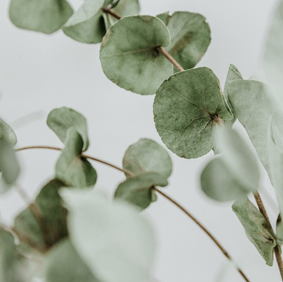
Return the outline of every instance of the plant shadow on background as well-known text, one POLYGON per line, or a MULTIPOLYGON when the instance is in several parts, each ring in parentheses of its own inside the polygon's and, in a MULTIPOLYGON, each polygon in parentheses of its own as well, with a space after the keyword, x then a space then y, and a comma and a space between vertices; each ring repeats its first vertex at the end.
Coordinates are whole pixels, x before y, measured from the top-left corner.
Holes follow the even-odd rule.
MULTIPOLYGON (((279 213, 274 231, 258 190, 260 175, 257 158, 261 161, 275 190, 280 213, 283 213, 283 132, 281 104, 283 43, 283 1, 279 1, 269 31, 262 63, 265 74, 264 82, 251 79, 245 80, 235 65, 230 65, 223 91, 220 86, 219 80, 212 70, 206 67, 194 68, 206 52, 211 40, 209 25, 202 15, 189 12, 162 13, 156 16, 139 15, 139 0, 85 0, 81 7, 75 12, 66 0, 11 0, 9 14, 11 21, 19 28, 50 34, 62 29, 65 34, 76 41, 91 44, 101 43, 100 58, 103 71, 110 80, 124 89, 143 95, 155 94, 153 112, 156 129, 166 147, 180 157, 187 159, 198 158, 213 150, 216 156, 204 167, 200 177, 201 188, 208 197, 219 202, 233 201, 233 210, 243 227, 248 238, 268 265, 273 266, 274 255, 283 281, 283 264, 281 256, 283 240, 283 224, 279 213), (237 118, 244 127, 256 151, 257 157, 243 139, 232 127, 237 118), (253 195, 257 208, 247 197, 253 195)), ((64 107, 50 111, 46 123, 64 144, 64 149, 44 145, 16 148, 17 138, 11 127, 0 119, 0 190, 1 195, 13 188, 27 201, 27 208, 17 215, 12 227, 1 224, 0 233, 0 282, 29 282, 36 277, 48 282, 145 282, 154 281, 152 270, 156 249, 156 240, 153 228, 140 212, 156 201, 158 193, 166 198, 195 222, 231 262, 231 256, 219 242, 193 215, 165 193, 161 187, 166 187, 172 171, 172 161, 167 151, 153 140, 141 139, 127 149, 124 156, 122 168, 86 154, 89 144, 86 118, 74 110, 64 107), (55 167, 55 177, 42 188, 34 202, 30 203, 17 180, 20 170, 16 155, 20 150, 42 149, 62 151, 55 167), (98 176, 90 161, 99 162, 124 173, 126 179, 119 184, 112 200, 104 193, 93 190, 98 176)), ((243 281, 250 281, 248 275, 234 264, 243 281)))

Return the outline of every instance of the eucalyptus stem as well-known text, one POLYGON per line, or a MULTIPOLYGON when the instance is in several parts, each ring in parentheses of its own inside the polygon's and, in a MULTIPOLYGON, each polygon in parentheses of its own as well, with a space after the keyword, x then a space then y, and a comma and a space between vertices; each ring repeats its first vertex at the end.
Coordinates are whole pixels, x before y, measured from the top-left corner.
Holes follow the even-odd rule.
MULTIPOLYGON (((229 254, 225 249, 219 242, 203 225, 187 210, 173 199, 158 189, 159 188, 154 187, 153 189, 167 199, 181 210, 195 222, 211 239, 217 246, 225 256, 227 258, 231 261, 233 261, 233 260, 229 254)), ((240 274, 244 279, 247 282, 249 282, 249 280, 243 272, 238 266, 237 269, 240 274)))
MULTIPOLYGON (((264 205, 260 195, 259 192, 255 192, 257 193, 254 193, 254 197, 258 206, 259 209, 262 214, 263 215, 270 226, 271 229, 273 230, 270 220, 264 205)), ((283 263, 281 255, 281 247, 277 244, 274 249, 274 251, 276 259, 281 276, 283 282, 283 263)))
MULTIPOLYGON (((183 207, 170 197, 168 196, 157 188, 153 187, 154 190, 166 198, 170 201, 180 209, 194 221, 213 241, 225 256, 227 258, 231 261, 233 261, 230 255, 218 241, 202 224, 192 215, 183 207)), ((112 164, 90 156, 82 154, 81 156, 92 160, 98 162, 102 163, 113 168, 131 176, 135 176, 134 175, 131 171, 120 168, 112 164)), ((20 151, 32 149, 47 149, 59 151, 62 151, 62 149, 57 147, 47 146, 26 146, 28 147, 24 147, 16 149, 15 151, 20 151)), ((239 267, 237 267, 238 272, 239 272, 246 282, 250 282, 250 281, 239 267)))
MULTIPOLYGON (((179 71, 184 71, 183 67, 162 47, 160 46, 158 47, 157 48, 158 52, 161 54, 171 62, 178 70, 179 71)), ((107 13, 111 15, 117 19, 121 19, 121 17, 110 9, 106 8, 101 8, 101 11, 105 13, 107 13)))

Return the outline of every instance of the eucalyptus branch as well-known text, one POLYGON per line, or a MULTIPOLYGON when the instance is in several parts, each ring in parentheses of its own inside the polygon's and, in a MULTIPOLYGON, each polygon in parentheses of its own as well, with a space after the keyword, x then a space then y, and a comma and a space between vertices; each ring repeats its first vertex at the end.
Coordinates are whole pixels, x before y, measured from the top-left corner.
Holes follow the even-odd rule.
POLYGON ((103 12, 111 15, 115 18, 119 20, 120 18, 121 20, 121 17, 110 9, 108 8, 101 8, 102 13, 103 12))
MULTIPOLYGON (((170 197, 158 189, 158 188, 154 187, 153 189, 160 194, 166 198, 170 201, 180 209, 194 221, 204 232, 208 235, 221 251, 225 256, 227 258, 231 261, 233 261, 230 255, 218 241, 202 224, 192 215, 183 207, 170 197)), ((120 168, 114 165, 96 158, 86 155, 82 154, 81 156, 95 161, 99 162, 116 169, 127 174, 131 176, 135 175, 130 171, 120 168)), ((62 151, 62 149, 57 147, 45 146, 27 146, 29 147, 24 147, 16 149, 16 151, 20 151, 32 149, 47 149, 59 151, 62 151)), ((250 282, 250 281, 239 267, 237 267, 238 272, 239 272, 246 282, 250 282)))
MULTIPOLYGON (((270 220, 264 205, 260 195, 259 192, 254 193, 254 197, 260 211, 265 218, 268 223, 269 224, 271 229, 273 230, 270 220)), ((283 263, 281 255, 281 247, 277 244, 274 249, 274 251, 276 259, 281 276, 283 282, 283 263)))

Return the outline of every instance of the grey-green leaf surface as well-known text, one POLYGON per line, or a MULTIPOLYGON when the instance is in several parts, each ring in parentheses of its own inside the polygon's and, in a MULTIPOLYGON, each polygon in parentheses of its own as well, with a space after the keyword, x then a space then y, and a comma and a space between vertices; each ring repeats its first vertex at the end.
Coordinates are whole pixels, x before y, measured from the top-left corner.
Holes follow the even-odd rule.
POLYGON ((201 15, 196 13, 186 12, 176 12, 169 18, 168 28, 170 32, 171 38, 171 43, 166 49, 173 58, 185 69, 190 69, 194 67, 201 59, 205 53, 211 41, 210 28, 206 21, 205 17, 201 15))
POLYGON ((101 192, 93 191, 88 191, 68 190, 64 189, 61 193, 69 211, 68 222, 68 227, 70 234, 70 239, 78 253, 98 279, 102 281, 113 282, 142 282, 149 281, 155 252, 155 237, 151 226, 145 218, 140 214, 138 209, 122 201, 116 201, 112 202, 105 197, 101 192))
POLYGON ((156 200, 156 196, 152 188, 154 185, 164 187, 168 185, 167 178, 163 175, 157 173, 149 172, 145 173, 126 179, 124 182, 120 183, 115 192, 114 198, 121 199, 127 202, 135 205, 143 209, 147 208, 150 204, 156 200))
POLYGON ((260 254, 266 262, 267 265, 272 266, 273 264, 273 250, 277 243, 275 235, 272 230, 269 224, 260 212, 250 201, 246 199, 247 200, 236 201, 233 205, 233 209, 244 228, 248 238, 254 245, 260 254))
POLYGON ((197 158, 202 156, 209 152, 214 146, 214 132, 216 124, 220 117, 223 121, 233 119, 226 107, 219 81, 211 69, 204 67, 181 72, 173 75, 161 85, 156 94, 153 109, 155 124, 157 130, 164 143, 169 149, 180 157, 188 158, 197 158))
POLYGON ((102 42, 100 52, 100 58, 103 70, 108 78, 119 86, 127 90, 144 95, 154 94, 164 79, 171 75, 173 71, 173 66, 164 56, 157 51, 157 47, 161 46, 165 47, 169 45, 170 41, 170 35, 168 29, 161 20, 155 17, 147 16, 132 16, 125 17, 112 26, 107 32, 102 42))
POLYGON ((65 147, 62 152, 56 164, 55 170, 56 174, 56 178, 60 180, 69 186, 79 188, 89 187, 95 184, 97 179, 97 175, 95 170, 86 158, 82 157, 81 155, 83 147, 83 140, 81 136, 74 127, 68 129, 65 141, 65 147))
POLYGON ((69 108, 63 107, 62 108, 58 108, 51 111, 48 116, 47 119, 47 124, 52 131, 56 134, 63 143, 65 143, 67 132, 70 127, 74 127, 81 136, 83 140, 83 146, 82 151, 86 151, 89 145, 88 133, 87 124, 85 117, 76 111, 73 110, 69 108))
POLYGON ((10 18, 14 25, 20 28, 40 32, 50 34, 58 30, 66 23, 69 18, 73 13, 72 9, 68 2, 64 0, 11 0, 9 14, 10 18))
POLYGON ((245 198, 248 193, 252 192, 256 192, 259 185, 260 174, 256 159, 245 142, 237 132, 226 126, 221 126, 216 131, 216 139, 217 147, 219 147, 222 152, 221 156, 215 158, 208 163, 202 172, 201 177, 201 188, 206 195, 211 198, 218 201, 230 201, 245 198))
POLYGON ((269 94, 270 92, 267 85, 258 81, 244 80, 235 80, 228 83, 228 95, 236 116, 240 122, 245 127, 250 139, 253 144, 262 163, 270 177, 270 166, 268 152, 268 141, 269 121, 276 108, 269 94))
POLYGON ((59 189, 65 186, 61 181, 54 179, 47 183, 41 190, 34 203, 27 208, 16 217, 14 223, 14 229, 21 241, 43 252, 46 248, 51 246, 68 235, 66 222, 67 210, 62 205, 62 200, 58 193, 59 189), (40 224, 44 223, 44 228, 40 224), (39 222, 39 218, 41 218, 41 222, 39 222), (37 218, 35 215, 36 212, 37 218))
POLYGON ((10 142, 12 146, 15 146, 17 142, 17 137, 15 133, 11 127, 3 120, 0 117, 0 134, 1 138, 3 135, 6 139, 6 140, 10 142))
POLYGON ((278 244, 281 246, 283 245, 283 227, 282 218, 280 214, 279 213, 276 223, 276 236, 278 244))
POLYGON ((163 175, 167 178, 171 175, 172 171, 172 162, 170 157, 168 153, 164 148, 154 141, 149 139, 140 139, 139 141, 129 147, 125 153, 123 160, 123 168, 132 172, 137 175, 137 174, 141 174, 147 172, 156 172, 163 175))
POLYGON ((46 282, 100 282, 94 276, 88 267, 80 257, 75 249, 69 239, 63 240, 53 249, 51 251, 47 256, 45 276, 46 282))
POLYGON ((0 282, 29 282, 30 276, 30 272, 29 265, 26 259, 17 251, 13 235, 4 229, 0 228, 0 282))
POLYGON ((165 13, 160 14, 155 17, 157 17, 163 21, 165 25, 168 25, 171 15, 170 17, 169 12, 165 12, 165 13))

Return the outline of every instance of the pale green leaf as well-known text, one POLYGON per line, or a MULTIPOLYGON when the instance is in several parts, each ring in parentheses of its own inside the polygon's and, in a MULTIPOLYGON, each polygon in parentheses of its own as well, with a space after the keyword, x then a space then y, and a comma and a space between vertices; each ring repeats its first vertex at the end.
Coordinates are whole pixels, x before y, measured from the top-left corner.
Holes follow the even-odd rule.
POLYGON ((169 149, 180 157, 189 158, 196 158, 204 155, 210 151, 214 145, 214 129, 220 117, 223 120, 229 120, 233 118, 225 106, 224 98, 221 90, 219 81, 212 70, 204 67, 181 72, 173 75, 161 85, 156 94, 153 109, 155 124, 157 130, 164 143, 169 149))
POLYGON ((77 253, 69 239, 66 239, 62 241, 53 249, 51 251, 47 256, 46 269, 45 277, 47 282, 100 282, 94 276, 88 267, 83 261, 77 253))
POLYGON ((74 127, 81 136, 83 140, 83 151, 86 151, 89 145, 88 133, 87 124, 86 120, 83 115, 71 109, 64 107, 60 108, 58 108, 51 111, 48 116, 47 119, 47 124, 51 130, 55 131, 54 132, 59 138, 63 143, 65 143, 66 135, 67 135, 67 131, 70 127, 74 127))
POLYGON ((13 24, 20 28, 50 34, 58 30, 65 24, 69 17, 73 14, 73 10, 66 0, 11 0, 9 14, 10 14, 10 18, 13 24))
POLYGON ((101 45, 100 55, 103 71, 110 80, 126 90, 145 95, 154 94, 161 83, 165 79, 173 72, 173 66, 164 56, 157 51, 157 47, 161 46, 165 47, 169 45, 170 41, 170 35, 168 29, 161 20, 155 17, 147 16, 133 16, 127 17, 120 20, 109 29, 106 34, 101 45))
POLYGON ((248 238, 254 245, 260 254, 266 262, 267 265, 272 266, 273 264, 273 250, 277 243, 275 238, 276 238, 269 224, 265 219, 258 209, 248 200, 241 200, 243 201, 238 201, 233 204, 233 209, 244 228, 248 238))
POLYGON ((150 204, 156 200, 155 192, 151 189, 154 185, 164 187, 168 185, 166 177, 157 173, 151 172, 147 172, 149 173, 144 173, 127 179, 118 186, 115 192, 114 198, 121 199, 125 201, 135 205, 143 209, 147 208, 150 204))
POLYGON ((281 246, 283 245, 283 227, 282 218, 280 214, 279 214, 277 219, 276 226, 276 235, 278 244, 281 246))
POLYGON ((1 138, 3 136, 5 137, 7 141, 9 141, 12 146, 15 146, 17 142, 17 137, 15 133, 11 127, 4 121, 0 118, 0 134, 1 138))
POLYGON ((206 195, 211 198, 218 201, 228 201, 240 199, 246 197, 247 194, 251 192, 256 192, 259 185, 260 174, 256 159, 244 141, 237 132, 226 126, 220 126, 216 132, 216 142, 217 146, 222 152, 220 157, 215 158, 206 165, 201 175, 201 188, 206 195))
POLYGON ((155 172, 165 176, 167 179, 171 175, 172 171, 172 162, 170 157, 168 153, 164 148, 154 141, 149 139, 140 139, 139 141, 129 147, 125 153, 123 160, 123 168, 132 172, 135 174, 141 174, 147 172, 155 172))
POLYGON ((157 17, 163 21, 165 25, 168 25, 171 15, 170 17, 169 12, 165 12, 165 13, 160 14, 155 17, 157 17))
POLYGON ((196 13, 186 12, 176 12, 169 18, 168 28, 170 32, 171 38, 171 43, 166 49, 173 58, 185 69, 190 69, 194 67, 201 59, 205 53, 210 43, 211 39, 210 32, 210 28, 206 21, 205 17, 201 15, 196 13))
POLYGON ((155 240, 152 228, 148 221, 141 216, 138 210, 124 202, 120 201, 111 202, 97 191, 84 192, 76 190, 64 190, 60 192, 69 210, 68 225, 71 240, 78 253, 89 267, 89 268, 99 280, 110 282, 142 282, 149 281, 155 252, 155 240))
POLYGON ((65 143, 65 147, 62 152, 57 162, 55 167, 56 177, 67 185, 72 187, 81 188, 93 186, 96 182, 97 178, 97 175, 95 170, 92 166, 87 159, 81 156, 83 147, 83 140, 81 136, 74 127, 70 127, 67 132, 65 143))

